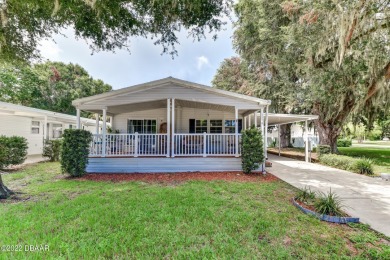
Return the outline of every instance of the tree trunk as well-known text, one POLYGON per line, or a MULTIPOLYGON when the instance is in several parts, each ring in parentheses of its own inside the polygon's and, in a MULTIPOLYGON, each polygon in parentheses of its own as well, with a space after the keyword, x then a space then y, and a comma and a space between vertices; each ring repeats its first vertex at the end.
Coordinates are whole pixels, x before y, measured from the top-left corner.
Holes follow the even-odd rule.
POLYGON ((14 194, 13 192, 6 187, 3 183, 1 173, 0 175, 0 199, 5 199, 9 197, 10 195, 14 194))
POLYGON ((281 144, 280 142, 281 148, 284 148, 291 147, 291 124, 282 124, 284 125, 280 125, 280 136, 281 144))
POLYGON ((317 122, 317 129, 319 136, 319 143, 322 145, 329 145, 330 147, 331 153, 338 153, 337 144, 337 139, 339 136, 341 131, 341 127, 329 124, 324 124, 317 122))

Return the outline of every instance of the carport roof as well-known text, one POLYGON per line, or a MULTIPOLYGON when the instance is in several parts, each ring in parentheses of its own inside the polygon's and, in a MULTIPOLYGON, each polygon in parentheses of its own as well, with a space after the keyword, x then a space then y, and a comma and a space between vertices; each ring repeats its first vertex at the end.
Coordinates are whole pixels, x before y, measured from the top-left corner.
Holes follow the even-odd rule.
POLYGON ((300 122, 308 120, 314 120, 318 119, 318 116, 316 115, 307 115, 287 114, 279 114, 269 113, 268 116, 268 124, 269 126, 287 124, 300 122))

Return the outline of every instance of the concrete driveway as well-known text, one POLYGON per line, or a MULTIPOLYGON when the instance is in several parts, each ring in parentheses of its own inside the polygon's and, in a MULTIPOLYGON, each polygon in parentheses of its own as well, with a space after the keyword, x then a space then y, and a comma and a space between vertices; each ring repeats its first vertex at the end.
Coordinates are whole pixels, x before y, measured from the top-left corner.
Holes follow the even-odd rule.
POLYGON ((353 217, 359 217, 361 222, 368 224, 374 229, 390 237, 390 181, 370 177, 317 164, 305 162, 269 154, 268 159, 272 162, 273 166, 266 170, 286 182, 298 188, 309 187, 314 191, 328 192, 330 189, 338 195, 342 199, 345 206, 344 210, 353 217))

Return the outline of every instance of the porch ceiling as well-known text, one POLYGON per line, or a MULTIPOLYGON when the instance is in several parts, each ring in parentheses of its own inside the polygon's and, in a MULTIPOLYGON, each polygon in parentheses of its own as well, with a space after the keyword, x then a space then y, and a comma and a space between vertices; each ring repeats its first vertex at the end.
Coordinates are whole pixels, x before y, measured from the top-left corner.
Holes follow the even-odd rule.
MULTIPOLYGON (((121 105, 117 105, 107 106, 107 114, 114 115, 129 112, 135 112, 148 110, 159 109, 166 109, 167 105, 167 99, 162 99, 164 100, 159 100, 143 102, 121 105)), ((225 105, 218 104, 214 104, 203 102, 199 102, 187 100, 179 99, 175 99, 175 110, 182 107, 198 109, 208 109, 213 110, 224 111, 234 113, 234 107, 225 105)), ((250 110, 244 109, 239 110, 239 114, 253 113, 257 110, 250 110)), ((87 109, 86 111, 102 114, 102 110, 92 109, 87 109)))

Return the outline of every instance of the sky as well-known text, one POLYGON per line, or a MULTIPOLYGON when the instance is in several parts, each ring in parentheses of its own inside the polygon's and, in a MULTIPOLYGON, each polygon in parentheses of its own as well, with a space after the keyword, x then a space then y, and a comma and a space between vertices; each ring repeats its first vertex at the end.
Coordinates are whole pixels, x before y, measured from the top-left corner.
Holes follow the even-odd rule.
POLYGON ((218 32, 218 38, 214 41, 211 34, 199 42, 187 37, 185 32, 180 32, 179 37, 179 44, 175 46, 179 54, 173 58, 168 54, 162 54, 162 46, 153 44, 153 40, 141 38, 130 38, 130 53, 126 50, 118 50, 114 52, 99 52, 92 55, 92 51, 83 39, 75 40, 73 29, 66 29, 60 33, 66 36, 59 35, 53 35, 53 39, 41 41, 40 51, 44 60, 59 61, 78 64, 85 68, 92 77, 96 79, 100 79, 109 84, 115 89, 122 88, 171 76, 177 78, 211 86, 211 82, 220 64, 224 59, 236 55, 232 45, 232 38, 233 31, 231 21, 224 26, 225 30, 218 32))

